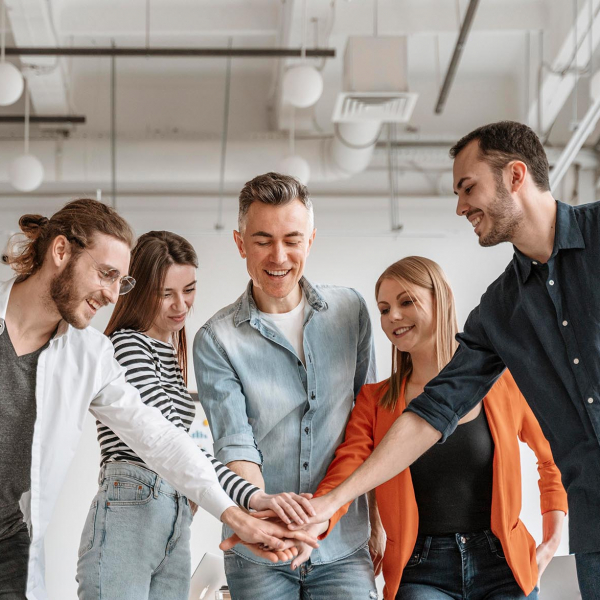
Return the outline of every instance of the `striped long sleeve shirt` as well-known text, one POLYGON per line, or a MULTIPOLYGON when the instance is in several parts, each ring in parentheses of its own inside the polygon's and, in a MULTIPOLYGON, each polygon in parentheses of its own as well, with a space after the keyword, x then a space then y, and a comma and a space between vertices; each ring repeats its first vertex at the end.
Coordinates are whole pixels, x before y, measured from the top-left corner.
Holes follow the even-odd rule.
MULTIPOLYGON (((115 358, 127 371, 125 379, 139 391, 142 401, 149 406, 157 408, 168 421, 188 432, 195 417, 195 405, 188 392, 184 382, 174 347, 170 344, 152 338, 142 333, 127 329, 120 329, 109 337, 115 349, 115 358)), ((260 490, 230 470, 203 449, 202 450, 214 467, 219 481, 224 490, 236 504, 248 509, 251 496, 260 490)), ((146 466, 141 458, 130 448, 109 428, 97 421, 98 440, 100 444, 101 456, 101 466, 109 462, 128 461, 146 466)))

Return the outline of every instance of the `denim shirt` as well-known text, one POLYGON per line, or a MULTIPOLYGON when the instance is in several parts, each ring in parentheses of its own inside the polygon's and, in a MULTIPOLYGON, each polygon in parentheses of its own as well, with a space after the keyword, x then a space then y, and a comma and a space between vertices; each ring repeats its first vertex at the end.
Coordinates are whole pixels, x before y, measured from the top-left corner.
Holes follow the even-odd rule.
POLYGON ((487 392, 507 366, 539 422, 545 436, 548 440, 568 494, 570 545, 571 551, 576 553, 600 551, 600 202, 576 207, 557 202, 556 228, 552 254, 546 264, 532 260, 515 248, 515 255, 505 271, 488 289, 466 322, 464 332, 456 336, 461 346, 447 367, 425 387, 424 393, 412 401, 407 409, 421 416, 442 433, 444 439, 453 431, 459 418, 470 410, 487 392))
MULTIPOLYGON (((199 397, 208 419, 214 440, 214 456, 224 464, 240 460, 253 462, 261 466, 267 492, 314 492, 325 475, 337 447, 343 440, 346 425, 357 394, 364 383, 376 381, 375 360, 370 319, 364 300, 354 289, 332 286, 312 286, 302 277, 300 284, 306 296, 303 342, 306 366, 302 362, 289 342, 273 325, 262 319, 252 296, 252 282, 236 302, 218 312, 197 333, 194 343, 194 361, 199 397)), ((341 559, 367 543, 369 532, 367 499, 363 496, 354 501, 347 515, 311 556, 312 563, 321 564, 341 559)), ((250 560, 269 565, 238 544, 233 551, 250 560)), ((224 536, 231 535, 225 526, 224 536)))

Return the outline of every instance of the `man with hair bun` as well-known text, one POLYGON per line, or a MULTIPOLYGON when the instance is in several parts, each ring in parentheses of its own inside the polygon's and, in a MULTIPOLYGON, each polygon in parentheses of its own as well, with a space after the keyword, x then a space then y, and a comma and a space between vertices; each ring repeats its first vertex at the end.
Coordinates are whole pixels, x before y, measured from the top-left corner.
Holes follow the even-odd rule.
MULTIPOLYGON (((127 222, 108 206, 94 200, 82 199, 70 202, 49 219, 39 215, 24 215, 19 224, 26 239, 15 242, 7 252, 8 260, 17 277, 0 285, 0 482, 0 598, 45 600, 43 539, 62 483, 77 446, 87 410, 112 430, 150 466, 186 496, 231 527, 261 556, 277 561, 278 554, 261 549, 257 544, 263 543, 289 557, 290 535, 283 527, 252 518, 235 505, 219 485, 213 466, 187 434, 164 419, 159 410, 143 404, 136 389, 125 381, 125 371, 114 359, 112 343, 102 333, 88 326, 96 312, 132 289, 136 282, 127 275, 134 236, 127 222)), ((300 539, 316 544, 310 536, 304 534, 300 539)))

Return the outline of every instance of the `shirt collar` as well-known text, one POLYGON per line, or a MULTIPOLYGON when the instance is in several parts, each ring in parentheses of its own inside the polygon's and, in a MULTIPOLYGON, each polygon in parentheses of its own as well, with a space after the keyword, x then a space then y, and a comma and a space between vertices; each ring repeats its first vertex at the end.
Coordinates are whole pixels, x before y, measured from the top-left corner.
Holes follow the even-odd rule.
MULTIPOLYGON (((5 330, 5 321, 9 297, 13 286, 16 281, 16 276, 8 281, 0 282, 0 336, 5 330)), ((61 320, 58 325, 56 332, 52 339, 55 340, 65 335, 69 332, 70 326, 63 320, 61 320)))
MULTIPOLYGON (((551 258, 555 257, 559 250, 576 249, 581 249, 585 248, 585 243, 575 213, 574 207, 556 200, 557 207, 554 242, 551 258)), ((531 258, 523 254, 518 248, 514 247, 516 260, 523 284, 527 281, 531 273, 531 269, 534 262, 531 258)))
MULTIPOLYGON (((258 309, 252 295, 252 281, 251 279, 244 293, 239 300, 237 309, 234 315, 234 323, 235 327, 239 327, 243 322, 250 321, 253 316, 258 316, 258 309)), ((303 290, 309 305, 316 311, 326 310, 327 304, 324 299, 319 293, 308 281, 304 276, 298 281, 303 290)))

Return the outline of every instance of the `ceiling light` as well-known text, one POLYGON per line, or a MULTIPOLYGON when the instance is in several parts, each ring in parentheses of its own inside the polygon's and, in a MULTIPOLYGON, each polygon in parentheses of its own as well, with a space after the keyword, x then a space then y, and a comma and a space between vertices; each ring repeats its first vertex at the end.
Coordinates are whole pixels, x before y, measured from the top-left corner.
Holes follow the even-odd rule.
POLYGON ((290 68, 284 75, 283 84, 283 96, 285 101, 297 108, 305 108, 311 106, 317 102, 321 95, 323 90, 323 80, 321 74, 315 67, 308 65, 299 65, 290 68))

